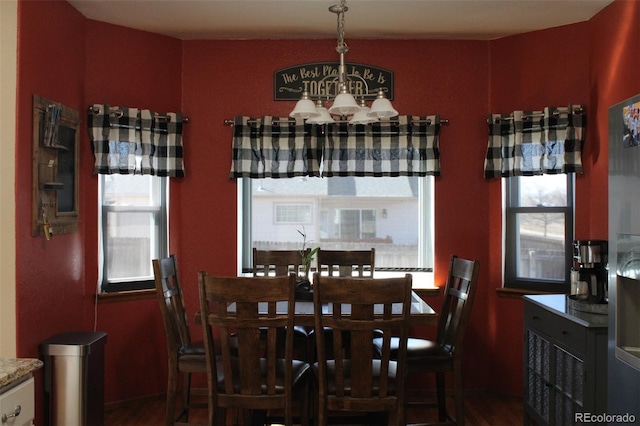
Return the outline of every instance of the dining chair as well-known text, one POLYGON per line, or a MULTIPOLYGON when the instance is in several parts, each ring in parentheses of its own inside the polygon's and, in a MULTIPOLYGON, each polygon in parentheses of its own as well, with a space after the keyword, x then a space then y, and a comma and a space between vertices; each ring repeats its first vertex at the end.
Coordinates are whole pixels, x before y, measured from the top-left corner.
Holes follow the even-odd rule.
MULTIPOLYGON (((436 340, 432 340, 410 337, 407 344, 407 355, 408 371, 410 375, 418 373, 435 373, 437 402, 419 401, 408 401, 409 406, 438 408, 438 418, 440 423, 450 422, 461 426, 464 425, 464 411, 462 369, 463 347, 465 332, 469 319, 477 287, 480 263, 476 260, 467 260, 451 255, 449 270, 444 293, 444 297, 438 321, 436 340), (445 373, 451 373, 452 377, 455 418, 447 412, 445 389, 445 373)), ((374 339, 374 345, 380 356, 383 342, 381 339, 374 339)), ((392 348, 392 356, 396 356, 399 342, 395 339, 391 342, 392 348)))
POLYGON ((293 328, 295 317, 295 276, 265 277, 216 277, 200 271, 198 275, 200 303, 207 368, 209 419, 210 424, 224 424, 227 409, 237 409, 243 414, 237 419, 247 425, 251 422, 251 415, 257 416, 275 410, 284 417, 284 424, 291 425, 293 421, 293 402, 299 402, 300 422, 305 426, 308 422, 308 383, 310 367, 308 363, 293 358, 293 328), (279 357, 277 332, 285 328, 284 358, 279 357), (232 336, 238 340, 237 351, 233 351, 232 336), (259 338, 266 328, 266 339, 259 338), (258 305, 265 306, 261 312, 258 305), (218 337, 214 339, 214 329, 218 337))
POLYGON ((318 383, 316 415, 320 426, 327 424, 329 415, 345 413, 369 413, 367 424, 373 424, 388 416, 389 424, 404 425, 404 393, 406 345, 410 319, 412 278, 409 274, 400 278, 381 278, 329 277, 316 273, 314 277, 314 321, 316 330, 331 329, 333 350, 327 350, 326 332, 317 333, 317 362, 312 365, 318 383), (381 357, 374 357, 371 342, 376 331, 381 333, 381 357), (330 358, 331 354, 342 354, 343 335, 349 335, 348 357, 339 356, 330 358), (396 335, 397 359, 391 359, 391 337, 396 335), (329 313, 323 313, 328 307, 329 313))
POLYGON ((203 340, 192 341, 181 287, 176 256, 172 254, 168 258, 152 259, 155 282, 155 286, 163 321, 166 337, 168 357, 168 379, 166 401, 166 412, 165 416, 167 425, 182 424, 188 423, 189 417, 189 408, 204 407, 204 404, 192 404, 191 399, 191 373, 207 373, 203 340), (180 375, 182 375, 182 409, 177 417, 175 413, 178 384, 180 375))
MULTIPOLYGON (((317 271, 328 276, 350 277, 354 276, 361 277, 373 277, 375 265, 375 247, 368 250, 318 250, 317 255, 317 271)), ((315 329, 308 332, 308 345, 307 352, 314 357, 309 360, 315 360, 315 329)), ((328 327, 325 331, 325 339, 330 340, 332 336, 331 330, 328 327)), ((343 342, 347 345, 348 335, 343 342)))
MULTIPOLYGON (((253 247, 253 276, 285 276, 293 273, 298 277, 302 262, 302 253, 297 250, 259 250, 253 247)), ((304 326, 294 325, 294 355, 298 355, 302 359, 307 360, 308 356, 307 340, 308 336, 307 330, 304 326)), ((306 252, 311 251, 308 248, 306 252)))

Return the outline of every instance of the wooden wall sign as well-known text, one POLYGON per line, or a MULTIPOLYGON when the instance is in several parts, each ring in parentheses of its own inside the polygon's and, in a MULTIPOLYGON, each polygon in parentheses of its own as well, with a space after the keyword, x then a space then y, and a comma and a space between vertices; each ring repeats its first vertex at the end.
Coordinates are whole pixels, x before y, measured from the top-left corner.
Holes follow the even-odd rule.
MULTIPOLYGON (((298 100, 301 96, 303 91, 308 91, 312 99, 335 97, 338 93, 338 62, 322 62, 298 65, 274 71, 274 100, 298 100)), ((393 85, 394 77, 392 71, 368 65, 346 63, 349 91, 357 98, 368 94, 369 100, 382 88, 387 98, 393 101, 393 85)))
POLYGON ((41 96, 33 95, 33 162, 32 237, 44 236, 48 239, 57 234, 77 232, 79 211, 78 198, 79 179, 78 172, 79 112, 41 96))

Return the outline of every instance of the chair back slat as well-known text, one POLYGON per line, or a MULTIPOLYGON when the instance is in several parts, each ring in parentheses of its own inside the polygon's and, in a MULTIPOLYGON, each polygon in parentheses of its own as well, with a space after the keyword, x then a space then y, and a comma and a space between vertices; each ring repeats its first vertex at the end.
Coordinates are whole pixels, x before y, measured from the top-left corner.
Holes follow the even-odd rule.
POLYGON ((374 278, 322 276, 318 272, 314 276, 314 302, 317 356, 319 403, 319 424, 325 424, 327 413, 331 411, 353 411, 372 412, 387 411, 396 415, 396 424, 404 424, 404 388, 407 339, 411 305, 411 274, 401 278, 372 279, 374 278), (374 360, 373 343, 374 332, 383 334, 382 357, 374 360), (390 343, 392 336, 399 339, 398 360, 392 360, 390 353, 390 343), (326 351, 326 341, 325 328, 330 329, 333 351, 326 351), (331 315, 322 315, 322 306, 330 306, 331 315), (330 359, 326 358, 328 353, 339 354, 330 359), (343 344, 347 340, 347 350, 343 350, 343 344))

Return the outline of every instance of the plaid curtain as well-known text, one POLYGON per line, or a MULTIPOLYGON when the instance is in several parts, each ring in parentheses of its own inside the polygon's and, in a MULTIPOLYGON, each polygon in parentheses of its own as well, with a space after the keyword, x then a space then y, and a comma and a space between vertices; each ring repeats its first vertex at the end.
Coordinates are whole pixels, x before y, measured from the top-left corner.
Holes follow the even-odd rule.
POLYGON ((244 177, 255 178, 285 178, 299 176, 320 176, 321 146, 318 139, 319 127, 304 123, 303 119, 298 119, 294 122, 287 117, 278 117, 266 116, 256 119, 244 116, 237 116, 234 120, 234 136, 233 140, 231 178, 240 178, 244 177))
POLYGON ((484 177, 487 178, 566 173, 582 173, 581 153, 584 142, 586 125, 586 115, 580 105, 571 105, 567 108, 546 107, 543 112, 525 111, 515 111, 511 114, 491 114, 488 119, 489 131, 488 147, 485 162, 484 177))
POLYGON ((421 117, 399 116, 397 122, 380 122, 369 125, 350 125, 346 123, 340 123, 329 126, 323 157, 323 176, 329 177, 334 176, 413 176, 440 175, 440 167, 438 141, 440 122, 438 116, 421 117), (431 123, 421 122, 412 124, 412 120, 429 121, 431 123))
POLYGON ((340 123, 317 126, 306 124, 300 119, 290 124, 276 125, 274 121, 288 121, 288 118, 266 117, 254 120, 247 117, 236 117, 234 121, 234 133, 231 178, 246 177, 252 178, 308 176, 413 176, 440 175, 440 166, 438 140, 440 121, 438 116, 419 117, 415 116, 401 116, 397 123, 375 123, 371 125, 352 125, 340 123), (249 125, 249 120, 257 122, 249 125))
POLYGON ((159 176, 184 177, 182 137, 183 116, 178 113, 157 113, 150 110, 95 104, 89 109, 88 126, 95 159, 94 173, 103 174, 145 174, 159 176))

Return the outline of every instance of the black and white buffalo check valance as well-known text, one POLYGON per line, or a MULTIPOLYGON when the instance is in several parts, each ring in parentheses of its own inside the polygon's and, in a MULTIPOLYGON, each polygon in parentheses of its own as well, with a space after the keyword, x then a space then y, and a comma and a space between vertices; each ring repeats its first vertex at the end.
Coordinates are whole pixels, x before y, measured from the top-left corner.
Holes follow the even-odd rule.
POLYGON ((528 111, 515 111, 511 114, 491 114, 488 119, 489 129, 489 138, 484 170, 485 178, 567 173, 583 173, 581 156, 586 130, 586 114, 580 105, 571 105, 567 108, 547 107, 542 112, 528 111))
POLYGON ((183 117, 178 113, 157 113, 151 110, 95 104, 89 108, 88 125, 95 158, 94 173, 103 174, 142 174, 158 176, 184 177, 182 137, 183 117))
POLYGON ((439 133, 440 125, 439 116, 401 116, 396 120, 365 125, 351 125, 347 123, 337 123, 320 126, 307 124, 302 120, 267 116, 255 119, 243 115, 234 118, 234 130, 231 178, 283 178, 299 176, 413 176, 440 175, 439 133))

